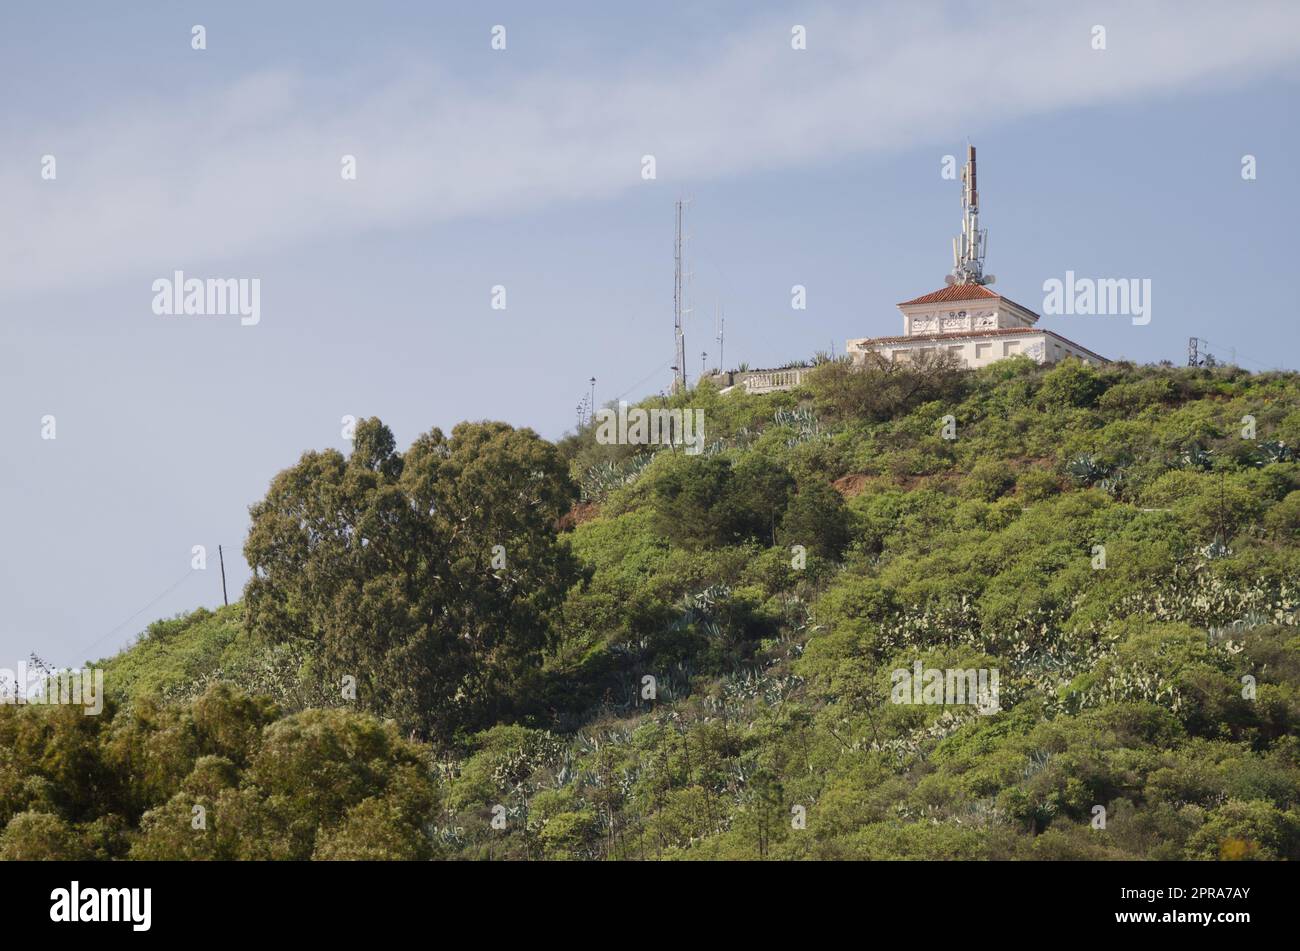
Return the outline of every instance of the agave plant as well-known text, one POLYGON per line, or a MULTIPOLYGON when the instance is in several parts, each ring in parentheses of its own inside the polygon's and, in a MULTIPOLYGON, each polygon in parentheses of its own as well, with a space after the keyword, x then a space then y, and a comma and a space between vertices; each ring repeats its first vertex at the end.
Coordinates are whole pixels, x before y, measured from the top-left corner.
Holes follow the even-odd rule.
POLYGON ((774 421, 776 425, 788 427, 795 430, 795 435, 786 440, 786 446, 792 448, 801 443, 825 435, 822 431, 818 421, 810 409, 801 407, 793 410, 779 409, 774 414, 774 421))
POLYGON ((1099 481, 1098 486, 1109 495, 1117 498, 1124 481, 1125 473, 1123 469, 1115 468, 1107 476, 1099 481))
POLYGON ((1265 464, 1295 461, 1296 457, 1296 451, 1284 442, 1276 440, 1271 440, 1260 443, 1257 449, 1257 465, 1261 466, 1265 464))
POLYGON ((1089 486, 1096 484, 1111 474, 1113 468, 1101 462, 1091 454, 1084 454, 1074 458, 1066 465, 1065 470, 1070 477, 1079 484, 1089 486))
POLYGON ((1204 450, 1197 446, 1193 446, 1182 453, 1179 460, 1182 467, 1202 471, 1210 470, 1213 463, 1213 450, 1204 450))
POLYGON ((654 459, 656 450, 637 453, 621 463, 607 462, 591 467, 581 480, 581 497, 583 501, 601 501, 614 489, 633 483, 654 459))
POLYGON ((1049 751, 1035 750, 1028 754, 1026 764, 1022 770, 1022 776, 1025 781, 1031 779, 1046 768, 1053 756, 1049 751))
POLYGON ((1208 545, 1200 549, 1200 553, 1206 561, 1211 561, 1230 556, 1233 552, 1217 535, 1208 545))

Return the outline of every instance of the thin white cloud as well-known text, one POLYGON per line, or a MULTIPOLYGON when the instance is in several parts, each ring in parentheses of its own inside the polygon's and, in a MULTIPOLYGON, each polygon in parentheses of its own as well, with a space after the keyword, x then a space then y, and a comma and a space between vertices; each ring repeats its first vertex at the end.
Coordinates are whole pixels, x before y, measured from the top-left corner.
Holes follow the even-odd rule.
POLYGON ((88 117, 77 126, 34 130, 5 145, 10 156, 31 155, 30 162, 10 161, 0 182, 9 225, 0 232, 0 287, 29 291, 181 267, 194 270, 236 253, 262 253, 337 234, 533 209, 551 203, 613 195, 622 190, 713 179, 932 142, 959 143, 975 116, 982 125, 1092 104, 1132 100, 1207 85, 1253 81, 1294 68, 1300 53, 1300 5, 1289 2, 1234 4, 1165 1, 1089 5, 987 3, 942 9, 911 3, 862 12, 825 10, 807 19, 808 51, 790 50, 790 23, 764 19, 692 51, 689 67, 672 58, 611 66, 559 66, 508 85, 486 85, 413 65, 374 67, 347 79, 318 80, 287 72, 255 74, 177 105, 155 100, 88 117), (35 172, 43 152, 59 154, 59 181, 43 183, 35 172), (650 186, 640 180, 640 156, 655 154, 661 182, 650 186), (343 154, 357 155, 359 179, 343 183, 338 164, 343 154), (1090 46, 1093 24, 1107 27, 1107 50, 1090 46))

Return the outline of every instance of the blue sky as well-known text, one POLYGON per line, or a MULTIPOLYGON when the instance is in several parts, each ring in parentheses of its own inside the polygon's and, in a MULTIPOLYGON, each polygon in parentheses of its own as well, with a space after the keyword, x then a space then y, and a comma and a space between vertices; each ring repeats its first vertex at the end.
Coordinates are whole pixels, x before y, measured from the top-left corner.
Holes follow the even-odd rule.
POLYGON ((900 332, 897 302, 941 287, 960 217, 957 183, 940 178, 942 156, 978 146, 982 208, 997 291, 1040 311, 1045 279, 1076 275, 1151 279, 1153 320, 1046 316, 1041 324, 1111 358, 1183 361, 1189 336, 1206 337, 1249 369, 1299 365, 1292 293, 1300 145, 1294 116, 1300 75, 1300 8, 1291 3, 708 4, 287 4, 174 3, 6 5, 0 13, 0 75, 8 92, 0 126, 0 424, 4 543, 0 553, 0 668, 36 652, 55 663, 73 664, 123 647, 152 619, 221 600, 215 546, 224 544, 233 596, 243 587, 247 508, 305 448, 345 447, 340 417, 380 415, 404 444, 432 426, 493 417, 560 437, 594 374, 598 401, 653 393, 670 383, 673 199, 689 194, 695 319, 687 327, 688 368, 716 362, 712 310, 726 307, 726 363, 769 367, 857 337, 900 332), (178 268, 193 276, 261 279, 262 322, 155 316, 150 284, 178 268), (194 544, 210 549, 209 570, 189 571, 194 544), (790 309, 791 285, 807 287, 808 310, 790 309), (357 156, 357 181, 339 177, 343 154, 357 156), (190 49, 191 25, 207 27, 207 50, 190 49), (658 179, 642 181, 640 158, 655 154, 658 179), (790 49, 792 25, 807 27, 807 50, 790 49), (508 288, 505 312, 488 307, 495 284, 508 288), (1241 158, 1256 156, 1258 180, 1242 181, 1241 158), (489 48, 493 25, 506 26, 507 49, 489 48), (57 179, 40 179, 44 154, 56 156, 57 179), (57 417, 57 440, 40 438, 44 415, 57 417), (1091 49, 1092 26, 1106 26, 1106 50, 1091 49))

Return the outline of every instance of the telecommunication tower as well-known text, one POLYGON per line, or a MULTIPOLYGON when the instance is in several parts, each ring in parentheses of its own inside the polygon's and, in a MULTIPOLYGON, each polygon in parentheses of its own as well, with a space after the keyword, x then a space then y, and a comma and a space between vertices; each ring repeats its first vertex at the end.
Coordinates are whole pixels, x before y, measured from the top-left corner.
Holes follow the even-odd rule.
POLYGON ((946 284, 992 284, 995 280, 994 275, 984 275, 984 264, 987 251, 988 231, 979 227, 979 196, 976 172, 976 148, 968 144, 968 160, 962 172, 962 199, 963 217, 961 234, 953 239, 953 270, 945 279, 946 284))

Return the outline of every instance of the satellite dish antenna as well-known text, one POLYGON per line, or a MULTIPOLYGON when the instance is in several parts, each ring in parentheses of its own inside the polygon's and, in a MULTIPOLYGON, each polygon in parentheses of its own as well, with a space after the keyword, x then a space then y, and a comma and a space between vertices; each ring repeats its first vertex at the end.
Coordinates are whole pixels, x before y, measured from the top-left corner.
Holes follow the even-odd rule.
POLYGON ((949 274, 944 277, 945 284, 950 286, 954 284, 956 281, 955 275, 949 274))
POLYGON ((996 280, 996 276, 990 274, 985 277, 983 283, 987 285, 994 284, 996 280))

